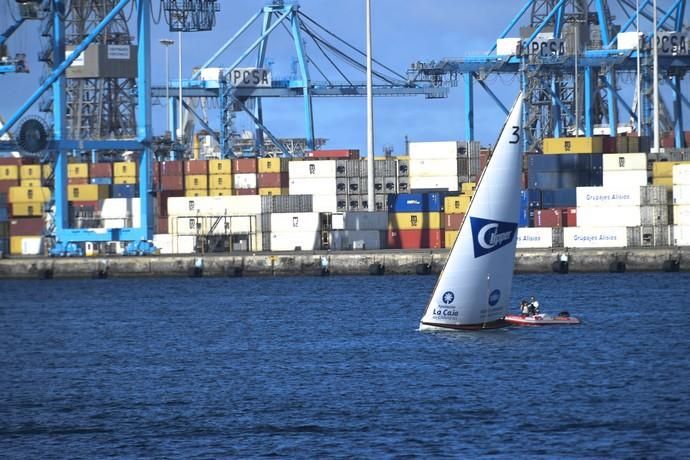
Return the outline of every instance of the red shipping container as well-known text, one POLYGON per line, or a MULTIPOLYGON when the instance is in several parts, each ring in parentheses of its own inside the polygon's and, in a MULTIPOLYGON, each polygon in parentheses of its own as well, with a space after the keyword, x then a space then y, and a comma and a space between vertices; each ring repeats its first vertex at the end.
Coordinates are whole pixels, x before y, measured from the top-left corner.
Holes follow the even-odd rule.
POLYGON ((232 160, 232 173, 256 173, 258 170, 258 163, 257 158, 241 158, 232 160))
POLYGON ((357 159, 361 156, 359 150, 347 149, 322 149, 319 150, 308 152, 307 156, 309 157, 327 159, 357 159))
POLYGON ((258 189, 256 188, 248 188, 246 189, 234 189, 233 192, 234 195, 258 195, 258 189))
POLYGON ((90 183, 88 178, 68 178, 66 182, 70 185, 79 185, 88 184, 90 183))
POLYGON ((18 186, 19 184, 19 180, 15 180, 11 179, 9 180, 0 180, 0 193, 7 194, 9 193, 9 188, 11 187, 18 186))
POLYGON ((101 207, 101 201, 81 201, 77 202, 68 202, 69 208, 77 210, 80 209, 100 211, 101 207))
POLYGON ((181 175, 162 175, 161 178, 160 190, 163 191, 172 191, 170 190, 179 191, 184 190, 184 177, 181 175))
MULTIPOLYGON (((617 147, 617 138, 615 138, 608 136, 601 136, 602 138, 602 143, 603 153, 619 153, 617 147)), ((623 153, 625 152, 620 152, 623 153)))
POLYGON ((458 213, 454 214, 444 214, 444 230, 459 230, 461 224, 464 217, 464 213, 458 213))
POLYGON ((44 229, 44 222, 42 217, 35 218, 19 218, 10 220, 10 236, 41 236, 44 229))
POLYGON ((423 229, 419 230, 389 230, 387 233, 387 247, 390 249, 418 249, 427 248, 436 249, 441 248, 444 242, 444 230, 440 229, 423 229))
POLYGON ((175 160, 171 161, 167 161, 159 162, 159 168, 160 176, 183 176, 183 162, 180 160, 175 160))
POLYGON ((185 175, 208 175, 208 160, 184 160, 184 169, 185 175))
POLYGON ((289 178, 287 172, 282 172, 278 173, 260 173, 258 176, 258 180, 257 184, 259 188, 287 188, 289 184, 289 178))
POLYGON ((534 227, 562 227, 562 210, 554 208, 535 210, 533 223, 534 227))
POLYGON ((162 191, 157 193, 156 200, 156 216, 160 218, 168 218, 168 198, 173 197, 180 197, 184 196, 184 191, 180 190, 174 191, 162 191))
POLYGON ((562 221, 563 227, 577 227, 577 217, 576 208, 562 208, 562 221))
POLYGON ((673 135, 664 135, 661 140, 661 147, 666 148, 674 148, 675 146, 675 140, 673 135))
POLYGON ((113 175, 113 168, 112 163, 91 163, 89 166, 89 176, 92 178, 96 177, 103 178, 111 178, 113 175))
POLYGON ((5 165, 11 165, 20 166, 23 164, 31 164, 35 163, 27 158, 23 163, 22 158, 8 157, 1 157, 0 160, 0 165, 4 166, 5 165))
POLYGON ((156 222, 155 233, 162 234, 167 234, 168 232, 168 218, 166 217, 160 217, 155 220, 157 221, 156 222))

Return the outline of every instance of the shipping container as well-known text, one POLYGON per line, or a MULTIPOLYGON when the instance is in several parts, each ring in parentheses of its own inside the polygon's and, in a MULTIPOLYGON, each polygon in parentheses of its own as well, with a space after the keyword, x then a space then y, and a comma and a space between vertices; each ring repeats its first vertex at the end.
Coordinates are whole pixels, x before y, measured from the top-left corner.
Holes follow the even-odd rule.
POLYGON ((690 161, 654 161, 652 164, 652 178, 673 178, 673 167, 677 165, 686 165, 690 164, 690 161))
POLYGON ((544 190, 541 191, 542 202, 540 208, 553 208, 574 207, 577 203, 577 196, 575 188, 566 188, 568 189, 544 190))
POLYGON ((314 212, 337 212, 337 200, 335 194, 320 194, 316 195, 313 195, 313 199, 312 203, 314 212))
POLYGON ((311 251, 321 249, 321 233, 319 232, 308 231, 290 232, 276 232, 272 231, 270 234, 270 245, 271 251, 311 251))
POLYGON ((328 239, 329 249, 338 250, 376 250, 385 248, 385 231, 369 230, 334 230, 328 233, 328 239))
POLYGON ((12 236, 10 239, 10 255, 39 255, 43 254, 43 238, 39 236, 12 236))
POLYGON ((566 154, 570 153, 575 154, 580 154, 603 153, 603 144, 602 137, 563 137, 561 138, 543 138, 543 150, 545 154, 566 154))
POLYGON ((562 209, 556 208, 549 208, 543 209, 535 210, 534 214, 533 223, 533 227, 549 227, 547 228, 561 227, 563 226, 562 221, 562 217, 563 213, 562 209))
POLYGON ((604 171, 603 176, 602 185, 605 187, 614 187, 630 185, 635 185, 644 186, 648 184, 648 172, 645 170, 612 170, 608 171, 604 171))
POLYGON ((360 177, 360 175, 366 175, 367 168, 366 165, 366 161, 362 160, 354 159, 340 159, 336 161, 336 177, 360 177))
POLYGON ((628 247, 649 247, 668 246, 670 241, 671 226, 667 225, 658 225, 654 226, 648 225, 649 226, 628 227, 628 247))
POLYGON ((92 184, 101 185, 112 185, 113 183, 113 179, 109 177, 91 177, 88 183, 92 184))
POLYGON ((258 161, 258 173, 262 174, 271 173, 287 173, 289 170, 289 166, 290 160, 286 158, 260 158, 258 161))
POLYGON ((563 154, 557 155, 535 154, 527 154, 525 157, 526 169, 532 172, 550 172, 573 171, 590 171, 603 169, 603 154, 563 154))
POLYGON ((631 170, 647 170, 647 155, 644 153, 612 153, 603 155, 603 166, 604 172, 610 171, 631 170))
POLYGON ((11 204, 10 210, 12 217, 40 217, 43 215, 44 207, 44 202, 38 201, 39 202, 15 203, 11 204))
MULTIPOLYGON (((168 232, 168 218, 166 217, 157 217, 155 221, 155 225, 154 229, 156 233, 161 234, 167 234, 168 232)), ((154 244, 157 248, 161 249, 160 248, 159 246, 155 244, 155 236, 154 238, 154 244)))
POLYGON ((673 219, 672 223, 676 225, 690 225, 690 205, 673 205, 672 208, 673 215, 673 219))
POLYGON ((153 241, 154 246, 159 249, 159 253, 164 255, 175 254, 190 254, 195 252, 196 242, 196 236, 177 236, 166 234, 154 234, 153 241))
POLYGON ((32 217, 30 218, 14 218, 9 221, 9 230, 11 236, 37 236, 42 235, 44 228, 44 222, 42 217, 32 217))
POLYGON ((168 198, 168 215, 175 216, 180 216, 199 215, 206 216, 239 215, 252 215, 261 213, 261 196, 221 196, 192 198, 188 197, 172 197, 168 198))
POLYGON ((673 241, 674 246, 690 246, 690 223, 689 224, 677 225, 672 226, 673 241))
POLYGON ((134 185, 138 183, 138 177, 136 176, 121 176, 117 177, 114 177, 111 182, 115 185, 134 185))
POLYGON ((563 245, 567 248, 602 248, 627 247, 627 230, 626 226, 615 226, 594 228, 592 227, 579 227, 568 227, 563 229, 563 245))
POLYGON ((458 230, 453 230, 445 229, 444 232, 444 248, 448 248, 448 249, 452 248, 453 245, 456 239, 459 232, 458 230))
POLYGON ((608 208, 618 206, 639 206, 642 202, 642 187, 633 184, 633 186, 619 187, 612 188, 608 187, 578 187, 576 190, 577 207, 606 207, 608 208))
POLYGON ((173 160, 171 161, 158 162, 161 179, 167 176, 184 176, 184 165, 182 160, 173 160))
POLYGON ((306 156, 312 158, 335 159, 358 159, 360 154, 359 150, 353 149, 321 149, 307 152, 306 156))
POLYGON ((160 187, 161 191, 184 191, 184 177, 181 175, 162 175, 160 179, 161 182, 160 187))
POLYGON ((0 168, 0 180, 19 180, 20 176, 19 171, 19 166, 15 165, 2 165, 0 168))
POLYGON ((257 173, 235 173, 233 176, 233 187, 235 190, 240 189, 258 189, 257 177, 257 173))
MULTIPOLYGON (((397 176, 397 164, 395 159, 389 158, 383 158, 375 159, 374 164, 374 177, 397 176)), ((366 174, 368 176, 368 169, 366 174)))
POLYGON ((538 209, 542 207, 542 191, 539 189, 527 189, 525 190, 521 190, 521 195, 524 197, 520 199, 526 200, 528 209, 538 209))
POLYGON ((83 185, 91 183, 89 178, 80 177, 76 178, 72 177, 67 179, 67 184, 70 185, 83 185))
POLYGON ((11 179, 9 180, 0 180, 0 194, 8 194, 10 189, 10 188, 14 187, 19 186, 19 182, 20 183, 18 179, 11 179))
POLYGON ((258 172, 258 162, 257 158, 240 158, 232 160, 232 165, 231 167, 233 174, 247 174, 254 173, 254 174, 258 172))
POLYGON ((465 215, 464 213, 445 213, 443 216, 443 228, 446 230, 459 230, 465 215))
POLYGON ((568 208, 562 208, 563 213, 562 218, 563 227, 572 227, 577 226, 577 208, 573 207, 568 208))
POLYGON ((115 178, 122 177, 137 177, 137 162, 114 162, 113 165, 113 175, 115 178))
POLYGON ((209 159, 208 162, 208 175, 230 175, 232 171, 232 161, 229 159, 209 159))
POLYGON ((89 179, 89 163, 68 163, 67 168, 67 178, 84 178, 89 179))
POLYGON ((261 195, 266 195, 270 196, 279 195, 286 195, 290 192, 288 188, 270 187, 262 187, 258 189, 258 194, 261 195))
POLYGON ((409 160, 405 160, 399 159, 397 161, 397 176, 400 177, 404 177, 409 176, 409 160))
POLYGON ((601 171, 585 171, 581 170, 575 171, 566 171, 557 172, 528 172, 528 182, 529 188, 550 189, 570 188, 592 186, 600 186, 603 182, 603 176, 601 171))
POLYGON ((455 192, 459 191, 459 180, 457 176, 458 175, 416 176, 412 174, 409 177, 409 186, 413 191, 432 190, 455 192))
POLYGON ((197 189, 199 190, 192 189, 189 189, 185 190, 185 197, 207 197, 209 194, 208 190, 204 189, 197 189))
POLYGON ((316 194, 314 193, 323 194, 334 195, 337 193, 336 186, 336 180, 334 176, 333 178, 323 177, 303 178, 303 177, 294 178, 290 176, 288 188, 291 195, 316 194))
POLYGON ((8 195, 8 203, 20 203, 41 201, 42 202, 48 202, 51 198, 51 190, 47 187, 20 187, 15 186, 9 188, 8 195))
POLYGON ((105 185, 87 184, 81 185, 68 185, 68 201, 88 201, 101 200, 110 197, 110 186, 105 185))
POLYGON ((336 168, 337 160, 315 160, 311 161, 305 160, 294 160, 289 162, 289 177, 291 182, 296 179, 310 178, 329 179, 334 179, 336 176, 336 168))
POLYGON ((674 205, 690 205, 690 184, 686 185, 673 185, 672 192, 672 199, 674 205))
POLYGON ((342 214, 343 224, 342 230, 368 230, 384 231, 387 229, 388 221, 388 211, 379 212, 347 212, 342 214))
POLYGON ((652 185, 657 186, 663 187, 669 192, 673 191, 672 190, 673 183, 672 177, 653 177, 652 180, 652 185))
POLYGON ((261 213, 267 214, 276 213, 298 213, 313 212, 313 195, 287 195, 283 196, 261 196, 261 213))
POLYGON ((410 160, 422 159, 426 158, 429 159, 436 158, 440 159, 457 158, 461 150, 461 143, 454 141, 435 141, 431 142, 410 142, 408 145, 408 155, 410 160))
POLYGON ((184 175, 209 175, 208 160, 202 159, 192 159, 188 160, 184 160, 184 175))
POLYGON ((28 158, 8 157, 0 157, 0 167, 3 166, 11 165, 16 166, 21 166, 27 159, 28 158))
POLYGON ((690 164, 680 164, 682 165, 677 165, 672 168, 672 176, 674 185, 690 185, 690 164))
POLYGON ((233 195, 233 192, 231 188, 225 189, 215 188, 211 188, 210 190, 209 188, 208 196, 228 196, 233 195))
POLYGON ((392 194, 387 195, 387 208, 389 212, 405 212, 409 213, 432 212, 443 212, 443 201, 446 195, 438 192, 432 192, 430 193, 409 193, 396 195, 392 194))
POLYGON ((20 168, 20 173, 19 178, 23 180, 24 179, 28 179, 39 180, 42 178, 41 173, 41 165, 21 165, 20 168))
POLYGON ((89 164, 89 176, 91 179, 96 178, 113 178, 113 163, 104 163, 93 163, 89 164))
POLYGON ((257 183, 258 188, 289 188, 289 178, 287 172, 268 172, 266 173, 259 173, 257 183))
POLYGON ((42 185, 42 180, 38 179, 20 179, 20 186, 23 187, 30 187, 34 188, 41 187, 42 185))
POLYGON ((195 175, 190 174, 185 176, 185 189, 189 191, 190 190, 198 190, 207 191, 209 186, 208 179, 209 176, 201 174, 195 175))
POLYGON ((258 189, 259 188, 238 188, 233 190, 233 194, 239 196, 246 196, 257 195, 259 194, 258 189))
POLYGON ((133 184, 117 184, 112 186, 112 192, 111 194, 113 198, 133 198, 137 196, 138 192, 138 186, 133 184))
POLYGON ((553 240, 553 229, 549 227, 542 227, 524 228, 518 228, 517 237, 517 248, 524 249, 547 248, 554 247, 553 240))
POLYGON ((389 230, 387 233, 387 248, 392 249, 420 249, 425 248, 436 249, 441 248, 445 242, 444 231, 441 229, 421 229, 417 230, 389 230))
POLYGON ((233 181, 232 176, 228 174, 212 174, 208 176, 208 185, 209 189, 232 189, 233 181))

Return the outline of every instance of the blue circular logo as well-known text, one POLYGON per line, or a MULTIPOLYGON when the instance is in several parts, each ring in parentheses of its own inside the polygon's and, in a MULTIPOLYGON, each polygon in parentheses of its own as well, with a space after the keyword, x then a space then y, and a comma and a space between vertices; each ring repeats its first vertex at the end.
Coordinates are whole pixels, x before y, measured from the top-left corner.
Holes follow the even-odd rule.
POLYGON ((498 302, 501 296, 501 294, 500 290, 496 289, 490 293, 488 301, 490 306, 495 306, 498 302))
POLYGON ((442 301, 446 304, 450 304, 453 302, 454 298, 454 294, 450 291, 446 291, 443 295, 442 297, 442 301))

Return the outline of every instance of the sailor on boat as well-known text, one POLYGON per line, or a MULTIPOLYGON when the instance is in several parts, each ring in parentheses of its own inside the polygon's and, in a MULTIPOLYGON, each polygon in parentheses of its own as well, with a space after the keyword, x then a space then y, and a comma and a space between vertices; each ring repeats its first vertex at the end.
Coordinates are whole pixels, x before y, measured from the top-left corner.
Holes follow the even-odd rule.
POLYGON ((529 314, 529 305, 526 299, 522 299, 520 307, 520 313, 525 316, 528 316, 529 314))
POLYGON ((539 303, 534 296, 531 296, 528 308, 531 315, 540 314, 539 303))

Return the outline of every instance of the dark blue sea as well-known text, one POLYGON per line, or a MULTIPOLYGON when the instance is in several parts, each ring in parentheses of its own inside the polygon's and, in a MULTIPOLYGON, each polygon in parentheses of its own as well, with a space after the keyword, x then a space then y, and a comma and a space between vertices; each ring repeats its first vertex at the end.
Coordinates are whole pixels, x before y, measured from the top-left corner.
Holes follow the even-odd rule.
POLYGON ((622 274, 517 275, 512 296, 516 311, 520 298, 535 294, 546 312, 568 310, 585 321, 579 326, 505 329, 491 332, 418 333, 418 322, 435 280, 433 276, 326 277, 0 281, 0 457, 21 459, 80 458, 416 458, 690 458, 690 273, 626 273, 622 274))

